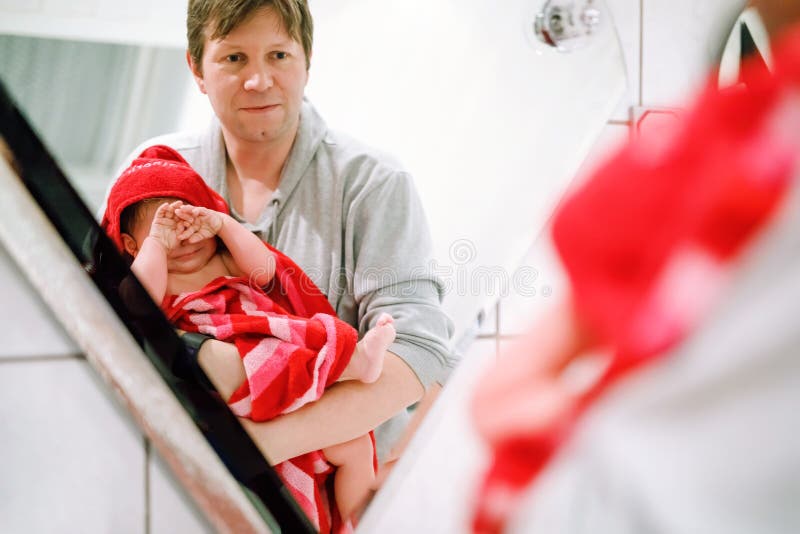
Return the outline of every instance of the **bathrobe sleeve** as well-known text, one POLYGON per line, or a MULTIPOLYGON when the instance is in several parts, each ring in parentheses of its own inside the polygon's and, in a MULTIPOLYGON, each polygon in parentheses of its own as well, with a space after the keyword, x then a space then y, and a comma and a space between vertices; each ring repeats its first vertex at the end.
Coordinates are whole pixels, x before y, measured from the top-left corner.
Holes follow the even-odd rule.
POLYGON ((443 285, 436 275, 431 236, 426 216, 411 177, 405 172, 393 171, 372 182, 355 196, 349 207, 345 227, 345 246, 353 248, 345 253, 347 269, 352 269, 351 283, 358 310, 358 328, 360 336, 374 325, 379 315, 384 312, 391 314, 395 321, 397 336, 389 350, 405 361, 426 388, 435 382, 443 383, 455 363, 450 343, 454 325, 440 306, 444 293, 443 285))

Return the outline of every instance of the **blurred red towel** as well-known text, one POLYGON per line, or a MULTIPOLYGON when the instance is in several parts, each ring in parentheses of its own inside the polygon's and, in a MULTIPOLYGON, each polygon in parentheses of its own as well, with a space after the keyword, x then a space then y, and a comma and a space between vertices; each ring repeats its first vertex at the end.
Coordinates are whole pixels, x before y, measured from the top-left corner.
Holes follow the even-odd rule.
POLYGON ((791 145, 777 135, 769 122, 781 101, 800 86, 800 26, 793 28, 774 50, 775 68, 771 76, 762 70, 750 72, 748 91, 737 89, 721 92, 710 86, 688 117, 667 139, 642 139, 623 150, 559 208, 552 227, 555 243, 570 279, 575 312, 602 345, 611 349, 613 356, 609 366, 596 384, 565 408, 568 415, 534 435, 507 440, 494 448, 491 464, 483 482, 473 524, 474 532, 502 532, 519 499, 568 437, 581 414, 619 378, 662 355, 694 330, 716 298, 738 253, 768 221, 786 192, 798 155, 791 145))

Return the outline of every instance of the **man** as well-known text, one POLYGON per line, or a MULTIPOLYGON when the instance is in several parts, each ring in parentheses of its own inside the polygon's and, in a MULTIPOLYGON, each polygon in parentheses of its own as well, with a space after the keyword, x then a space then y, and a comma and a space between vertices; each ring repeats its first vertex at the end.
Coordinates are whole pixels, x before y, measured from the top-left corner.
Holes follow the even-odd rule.
MULTIPOLYGON (((200 91, 207 95, 217 118, 207 132, 169 134, 143 143, 133 154, 154 143, 173 146, 230 205, 232 215, 252 231, 288 255, 303 268, 326 295, 340 318, 354 325, 363 335, 384 311, 394 317, 398 335, 386 355, 383 374, 374 384, 341 383, 326 392, 322 399, 295 412, 266 423, 245 422, 265 456, 274 464, 304 453, 354 439, 399 414, 424 396, 426 389, 442 380, 448 364, 452 324, 440 308, 441 287, 434 278, 420 275, 431 258, 432 248, 426 219, 409 175, 351 140, 330 131, 312 106, 303 97, 311 56, 313 26, 306 0, 189 0, 187 24, 189 46, 187 61, 200 91)), ((213 381, 225 373, 241 372, 240 357, 233 346, 212 339, 200 348, 198 360, 213 381)), ((377 431, 379 456, 384 457, 404 426, 397 418, 377 431)))

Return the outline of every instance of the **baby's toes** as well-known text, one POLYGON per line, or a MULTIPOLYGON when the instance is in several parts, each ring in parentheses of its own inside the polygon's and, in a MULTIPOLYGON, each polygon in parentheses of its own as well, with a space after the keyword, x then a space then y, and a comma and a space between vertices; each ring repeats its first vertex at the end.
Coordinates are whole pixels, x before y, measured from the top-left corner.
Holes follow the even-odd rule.
POLYGON ((389 324, 393 324, 394 321, 392 316, 390 314, 386 313, 382 313, 378 318, 376 324, 378 326, 383 326, 389 324))

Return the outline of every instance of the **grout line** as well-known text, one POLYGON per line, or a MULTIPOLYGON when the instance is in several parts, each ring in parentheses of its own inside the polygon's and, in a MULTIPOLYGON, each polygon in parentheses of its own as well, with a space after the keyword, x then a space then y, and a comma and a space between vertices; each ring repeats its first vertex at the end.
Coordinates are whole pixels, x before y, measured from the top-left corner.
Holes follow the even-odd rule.
POLYGON ((498 299, 495 304, 494 331, 490 333, 479 334, 473 339, 478 340, 493 340, 495 344, 495 359, 499 356, 501 336, 500 332, 501 316, 500 318, 501 308, 501 301, 498 299))
POLYGON ((24 356, 0 357, 0 365, 5 364, 39 363, 46 362, 59 362, 75 360, 85 360, 85 355, 81 353, 71 353, 73 354, 55 355, 40 355, 24 356))
POLYGON ((633 118, 634 110, 634 106, 629 106, 628 110, 629 120, 620 120, 616 119, 609 120, 607 124, 611 126, 625 126, 627 129, 628 141, 633 140, 634 124, 633 118))
POLYGON ((495 340, 499 342, 501 341, 514 340, 523 337, 524 333, 515 333, 513 334, 507 334, 503 335, 497 334, 483 334, 476 336, 475 340, 495 340))
POLYGON ((498 300, 495 306, 495 358, 498 358, 500 354, 501 319, 500 315, 501 311, 500 300, 498 300))
POLYGON ((517 340, 523 337, 524 335, 523 333, 520 333, 516 334, 511 334, 499 335, 497 336, 498 342, 501 341, 517 340))
POLYGON ((151 503, 150 470, 151 444, 149 440, 146 436, 143 436, 144 442, 144 502, 145 506, 144 511, 144 534, 150 534, 152 529, 151 520, 151 503))
POLYGON ((639 64, 639 86, 638 103, 639 107, 643 107, 643 56, 644 48, 643 44, 644 24, 644 0, 639 0, 640 13, 639 22, 639 64))

